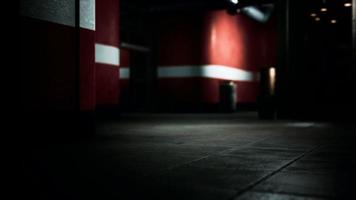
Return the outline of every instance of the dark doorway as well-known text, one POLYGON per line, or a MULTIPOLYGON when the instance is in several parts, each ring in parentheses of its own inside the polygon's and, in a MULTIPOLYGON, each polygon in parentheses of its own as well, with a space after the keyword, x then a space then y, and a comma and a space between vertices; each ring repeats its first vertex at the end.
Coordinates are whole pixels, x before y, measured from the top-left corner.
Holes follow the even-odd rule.
POLYGON ((152 62, 152 57, 150 52, 131 51, 130 64, 131 62, 130 81, 130 105, 131 111, 140 112, 149 112, 154 110, 154 98, 153 100, 155 90, 154 89, 155 81, 157 76, 156 73, 156 68, 152 62))

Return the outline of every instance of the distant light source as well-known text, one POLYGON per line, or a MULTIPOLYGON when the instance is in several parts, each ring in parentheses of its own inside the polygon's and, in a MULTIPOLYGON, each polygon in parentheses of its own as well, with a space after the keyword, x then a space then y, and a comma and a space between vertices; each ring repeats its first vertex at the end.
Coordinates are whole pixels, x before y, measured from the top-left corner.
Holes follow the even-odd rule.
POLYGON ((316 17, 318 15, 315 13, 311 13, 310 16, 312 17, 316 17))
POLYGON ((331 21, 332 24, 336 24, 337 22, 338 21, 334 19, 332 20, 331 21))
POLYGON ((345 3, 344 6, 347 7, 351 7, 353 5, 350 3, 345 3))
POLYGON ((269 82, 270 94, 273 95, 275 94, 275 90, 276 76, 276 69, 274 67, 270 67, 272 68, 269 68, 269 82))
POLYGON ((323 12, 327 12, 328 9, 324 7, 325 8, 321 8, 320 11, 323 12))
POLYGON ((235 4, 238 4, 239 2, 239 0, 231 0, 229 1, 235 4))
POLYGON ((317 17, 316 16, 315 21, 320 21, 320 19, 321 18, 317 17))

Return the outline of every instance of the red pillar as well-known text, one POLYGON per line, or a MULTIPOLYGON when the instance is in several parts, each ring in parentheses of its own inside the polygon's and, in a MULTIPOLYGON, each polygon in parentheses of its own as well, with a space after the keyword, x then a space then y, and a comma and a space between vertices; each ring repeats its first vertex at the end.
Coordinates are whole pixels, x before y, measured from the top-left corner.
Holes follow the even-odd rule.
POLYGON ((95 0, 80 0, 79 3, 80 10, 79 19, 79 26, 80 24, 79 37, 80 42, 79 49, 79 57, 80 55, 79 63, 80 67, 79 68, 80 87, 79 91, 80 95, 80 110, 83 112, 87 112, 91 113, 95 111, 96 100, 95 93, 95 36, 95 31, 97 24, 95 14, 95 10, 96 4, 95 0))
POLYGON ((266 24, 262 24, 242 15, 230 15, 224 10, 200 13, 195 13, 190 15, 170 17, 161 17, 161 26, 159 31, 159 56, 158 65, 159 91, 160 97, 164 102, 187 103, 197 105, 201 104, 210 105, 215 105, 219 103, 219 84, 224 81, 232 81, 237 83, 237 103, 255 103, 258 92, 258 73, 261 67, 266 67, 273 66, 275 62, 275 56, 273 52, 275 51, 274 32, 268 30, 274 30, 273 21, 266 24))
POLYGON ((95 48, 96 89, 96 105, 99 107, 109 108, 118 106, 119 100, 119 67, 120 63, 119 46, 119 0, 101 0, 96 2, 96 19, 95 48))

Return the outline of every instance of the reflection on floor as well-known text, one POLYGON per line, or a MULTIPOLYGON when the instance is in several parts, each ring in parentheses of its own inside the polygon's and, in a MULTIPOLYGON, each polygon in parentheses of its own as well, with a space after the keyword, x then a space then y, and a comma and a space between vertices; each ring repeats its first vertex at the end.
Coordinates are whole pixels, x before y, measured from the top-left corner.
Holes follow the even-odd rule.
POLYGON ((356 199, 356 181, 355 128, 350 126, 315 122, 275 121, 258 121, 252 112, 248 114, 223 114, 137 115, 124 115, 118 121, 102 121, 97 124, 97 138, 85 141, 36 146, 30 151, 24 164, 26 179, 30 186, 29 195, 35 195, 37 199, 202 199, 206 200, 211 199, 221 200, 226 199, 356 199))

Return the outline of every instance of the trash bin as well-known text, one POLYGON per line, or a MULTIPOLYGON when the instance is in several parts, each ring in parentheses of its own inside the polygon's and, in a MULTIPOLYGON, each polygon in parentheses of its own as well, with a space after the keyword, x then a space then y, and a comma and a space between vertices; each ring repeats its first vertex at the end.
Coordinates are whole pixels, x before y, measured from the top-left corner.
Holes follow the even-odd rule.
POLYGON ((260 71, 260 80, 259 95, 257 100, 258 108, 258 114, 260 119, 275 119, 276 117, 276 104, 275 91, 275 87, 276 75, 275 68, 271 67, 272 68, 266 68, 260 71))
POLYGON ((220 110, 223 112, 234 112, 236 109, 237 96, 236 93, 236 85, 235 83, 231 81, 226 81, 228 82, 222 82, 219 87, 220 97, 220 110))

